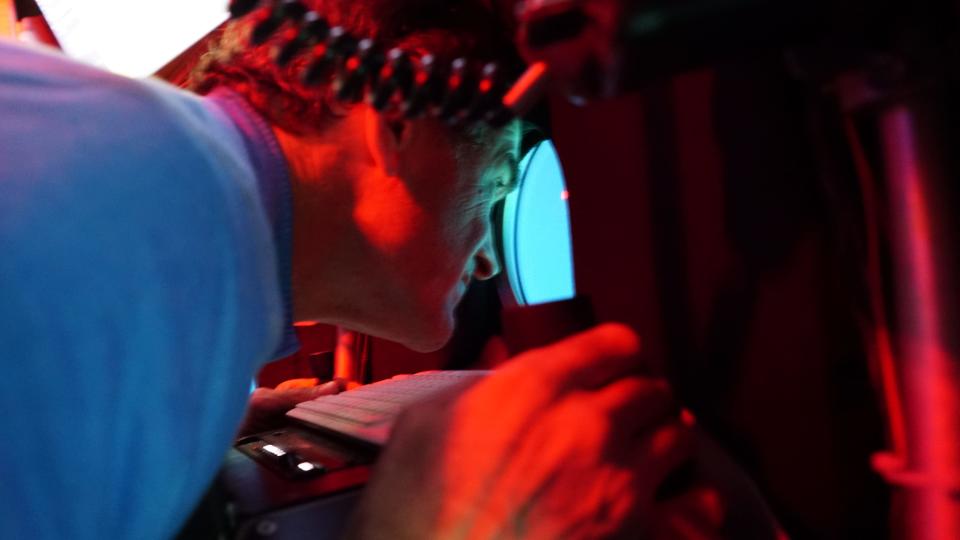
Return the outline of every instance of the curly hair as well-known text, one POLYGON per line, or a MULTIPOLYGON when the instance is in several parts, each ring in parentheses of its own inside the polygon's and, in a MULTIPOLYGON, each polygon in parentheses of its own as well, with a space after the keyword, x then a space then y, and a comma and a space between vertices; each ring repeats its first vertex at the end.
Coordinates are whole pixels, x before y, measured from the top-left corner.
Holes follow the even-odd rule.
MULTIPOLYGON (((497 61, 516 64, 518 58, 512 43, 510 30, 493 0, 304 0, 305 5, 323 15, 332 26, 342 26, 354 35, 372 38, 385 47, 401 47, 416 55, 429 51, 438 51, 451 58, 463 56, 482 61, 497 61)), ((218 87, 227 87, 242 95, 269 121, 288 130, 297 131, 306 126, 319 127, 330 111, 325 99, 326 86, 309 87, 301 83, 301 74, 310 60, 309 55, 301 55, 282 68, 272 61, 281 39, 276 36, 262 46, 251 46, 248 40, 257 17, 249 16, 227 24, 219 39, 214 41, 191 75, 189 85, 196 92, 204 94, 218 87)))

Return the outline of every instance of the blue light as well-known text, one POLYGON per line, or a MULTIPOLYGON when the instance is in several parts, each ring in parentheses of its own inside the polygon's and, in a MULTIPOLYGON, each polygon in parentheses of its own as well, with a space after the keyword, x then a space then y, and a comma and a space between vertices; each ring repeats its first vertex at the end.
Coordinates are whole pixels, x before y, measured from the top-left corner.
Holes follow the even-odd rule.
POLYGON ((573 260, 566 186, 556 150, 550 141, 543 141, 533 148, 520 162, 520 185, 505 201, 503 233, 506 273, 518 305, 529 305, 567 299, 575 295, 573 260))

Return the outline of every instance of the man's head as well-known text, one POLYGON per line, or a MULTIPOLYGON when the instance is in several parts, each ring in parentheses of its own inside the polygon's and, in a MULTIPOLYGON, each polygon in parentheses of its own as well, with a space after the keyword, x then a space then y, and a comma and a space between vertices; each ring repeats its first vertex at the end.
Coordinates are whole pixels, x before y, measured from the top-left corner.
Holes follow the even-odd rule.
MULTIPOLYGON (((507 193, 514 183, 520 134, 517 122, 498 130, 479 125, 452 128, 433 118, 407 120, 381 115, 365 104, 347 105, 331 102, 324 87, 306 88, 298 81, 306 59, 281 69, 271 61, 270 44, 254 49, 246 45, 251 23, 245 20, 226 29, 220 48, 212 52, 194 81, 200 92, 225 85, 246 96, 273 126, 290 166, 294 192, 294 238, 293 275, 295 316, 340 325, 404 343, 418 351, 440 348, 453 331, 452 312, 471 278, 489 279, 500 270, 491 243, 490 214, 493 204, 507 193)), ((399 46, 414 52, 439 51, 445 55, 495 60, 509 53, 510 41, 495 33, 496 16, 480 2, 347 0, 308 3, 335 25, 339 23, 357 36, 369 36, 386 46, 399 46)))
MULTIPOLYGON (((384 50, 397 46, 416 55, 431 52, 450 60, 461 57, 516 65, 518 58, 512 40, 512 32, 501 14, 512 9, 513 0, 301 0, 308 8, 317 12, 332 26, 341 26, 358 38, 371 38, 384 50)), ((206 93, 216 87, 227 86, 240 93, 273 123, 290 131, 309 125, 322 123, 327 112, 326 86, 307 87, 299 83, 305 68, 314 58, 309 54, 302 54, 281 68, 273 60, 281 42, 292 38, 288 28, 275 32, 274 40, 259 48, 250 46, 250 32, 261 16, 268 11, 267 7, 244 18, 230 23, 191 76, 190 86, 200 93, 206 93)))

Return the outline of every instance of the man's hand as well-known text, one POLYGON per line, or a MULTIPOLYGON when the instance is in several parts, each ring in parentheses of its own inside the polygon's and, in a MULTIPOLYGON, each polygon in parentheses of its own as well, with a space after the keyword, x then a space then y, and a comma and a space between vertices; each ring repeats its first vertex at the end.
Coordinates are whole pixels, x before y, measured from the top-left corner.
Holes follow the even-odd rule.
POLYGON ((662 503, 657 492, 666 477, 693 458, 695 441, 691 429, 681 422, 668 385, 660 379, 643 375, 638 358, 639 342, 635 334, 624 326, 608 324, 516 357, 496 373, 459 395, 412 409, 398 422, 390 443, 381 456, 355 522, 354 536, 365 538, 575 538, 629 537, 677 531, 677 519, 705 538, 715 536, 723 518, 723 511, 713 491, 701 487, 662 503))
POLYGON ((260 387, 255 389, 250 398, 245 416, 238 433, 239 437, 275 428, 282 423, 285 413, 301 402, 307 401, 323 395, 336 394, 342 390, 344 385, 339 381, 331 381, 318 386, 280 389, 275 389, 260 387))

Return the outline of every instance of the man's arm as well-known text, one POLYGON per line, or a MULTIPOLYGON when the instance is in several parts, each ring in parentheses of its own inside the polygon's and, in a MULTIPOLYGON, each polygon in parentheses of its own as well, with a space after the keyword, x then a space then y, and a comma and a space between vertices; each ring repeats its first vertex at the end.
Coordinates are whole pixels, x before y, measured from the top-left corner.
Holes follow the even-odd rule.
POLYGON ((201 127, 157 97, 155 86, 99 72, 52 54, 0 43, 0 350, 0 429, 11 439, 0 447, 0 538, 155 538, 173 535, 217 469, 243 411, 251 372, 278 346, 281 314, 271 238, 252 191, 243 185, 243 169, 220 153, 215 140, 203 139, 201 127))

